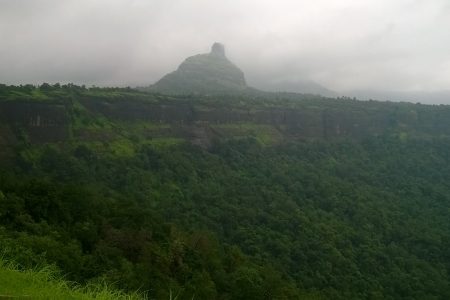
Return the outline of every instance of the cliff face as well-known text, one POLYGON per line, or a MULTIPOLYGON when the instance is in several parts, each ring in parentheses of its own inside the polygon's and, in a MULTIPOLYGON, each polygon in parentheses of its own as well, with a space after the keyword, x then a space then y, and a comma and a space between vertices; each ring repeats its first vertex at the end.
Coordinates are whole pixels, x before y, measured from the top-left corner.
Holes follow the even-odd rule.
POLYGON ((76 109, 80 110, 94 123, 98 120, 107 120, 112 124, 135 124, 140 123, 149 124, 142 135, 146 138, 180 138, 205 147, 209 146, 214 139, 258 135, 262 129, 279 140, 318 138, 327 139, 341 137, 362 138, 375 135, 381 135, 389 132, 437 135, 450 135, 450 110, 446 107, 432 107, 409 104, 405 106, 391 104, 352 102, 336 105, 336 100, 329 100, 324 104, 305 107, 291 107, 271 105, 224 105, 214 102, 208 104, 204 102, 171 100, 155 101, 143 101, 124 99, 102 99, 80 98, 74 102, 58 103, 45 103, 21 101, 0 102, 0 156, 4 156, 18 141, 23 140, 33 143, 44 143, 65 141, 72 138, 93 141, 99 140, 103 141, 114 139, 114 129, 100 128, 80 127, 76 109))
POLYGON ((86 100, 82 104, 90 110, 110 118, 126 121, 133 121, 138 120, 159 123, 164 123, 186 128, 191 125, 206 127, 214 127, 220 125, 240 124, 249 123, 259 125, 267 125, 272 126, 283 135, 289 138, 328 138, 344 136, 349 136, 357 138, 372 135, 381 134, 390 127, 389 115, 375 114, 369 115, 363 112, 357 113, 338 111, 331 109, 314 108, 308 109, 300 109, 277 107, 266 108, 262 107, 254 107, 250 109, 232 108, 199 107, 192 104, 167 104, 131 103, 127 101, 118 101, 113 104, 99 101, 95 102, 86 100))
POLYGON ((198 94, 225 92, 233 92, 242 91, 247 88, 243 72, 231 62, 228 59, 225 54, 225 49, 222 44, 216 43, 212 46, 210 54, 201 54, 189 57, 180 65, 176 71, 168 74, 159 80, 152 88, 156 91, 169 94, 187 94, 191 93, 198 94))
POLYGON ((26 135, 26 138, 32 143, 38 143, 55 142, 67 139, 69 135, 69 129, 70 121, 68 115, 68 111, 65 105, 61 104, 51 104, 31 102, 2 102, 0 105, 0 112, 1 122, 3 129, 3 133, 0 138, 5 142, 9 144, 14 143, 22 135, 26 135))

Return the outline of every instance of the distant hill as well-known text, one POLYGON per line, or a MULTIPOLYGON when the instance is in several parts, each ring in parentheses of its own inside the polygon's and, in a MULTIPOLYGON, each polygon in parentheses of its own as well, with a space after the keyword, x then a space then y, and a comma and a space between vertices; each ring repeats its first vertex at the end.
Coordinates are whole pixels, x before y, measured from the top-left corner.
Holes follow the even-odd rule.
POLYGON ((345 92, 345 96, 355 97, 362 100, 371 100, 369 99, 384 101, 388 100, 391 101, 403 101, 415 103, 419 102, 423 104, 450 104, 450 90, 432 91, 429 92, 425 91, 400 91, 378 90, 356 90, 352 91, 345 92))
POLYGON ((275 79, 273 80, 263 80, 259 81, 255 84, 256 88, 260 89, 264 91, 273 92, 282 92, 297 93, 308 94, 319 95, 327 97, 335 97, 339 96, 337 93, 311 80, 285 79, 279 80, 275 79))
POLYGON ((189 57, 179 66, 177 70, 166 75, 153 85, 149 89, 159 92, 173 94, 199 94, 221 92, 243 91, 247 89, 244 73, 226 57, 224 45, 218 43, 214 43, 210 53, 196 55, 189 57))
POLYGON ((255 83, 255 88, 248 86, 243 72, 226 57, 224 44, 218 43, 213 43, 210 53, 196 55, 189 57, 174 71, 164 76, 152 86, 141 90, 175 95, 188 94, 228 94, 232 93, 259 94, 266 92, 281 92, 296 93, 320 95, 328 97, 335 97, 339 95, 328 89, 313 81, 301 80, 281 80, 273 79, 261 80, 255 83))

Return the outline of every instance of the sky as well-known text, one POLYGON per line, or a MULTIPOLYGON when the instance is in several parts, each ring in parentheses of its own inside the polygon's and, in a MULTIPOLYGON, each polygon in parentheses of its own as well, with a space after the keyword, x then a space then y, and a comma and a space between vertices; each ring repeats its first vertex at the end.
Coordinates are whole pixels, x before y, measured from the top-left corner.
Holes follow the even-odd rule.
POLYGON ((165 74, 174 70, 188 56, 208 52, 213 42, 225 43, 228 58, 243 70, 250 85, 260 86, 269 81, 312 81, 338 92, 369 90, 425 93, 450 90, 450 0, 213 0, 0 0, 0 82, 10 84, 71 82, 91 86, 145 86, 153 83, 165 74))

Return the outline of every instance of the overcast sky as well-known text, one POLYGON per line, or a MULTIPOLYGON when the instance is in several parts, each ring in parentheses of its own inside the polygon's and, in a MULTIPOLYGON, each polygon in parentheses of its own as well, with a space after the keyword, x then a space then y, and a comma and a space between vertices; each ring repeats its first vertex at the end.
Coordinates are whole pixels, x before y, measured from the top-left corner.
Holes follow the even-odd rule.
POLYGON ((0 0, 0 82, 11 84, 51 82, 71 82, 90 85, 149 85, 166 73, 174 70, 183 59, 194 54, 208 52, 212 43, 218 41, 226 44, 227 56, 245 72, 247 80, 251 85, 266 80, 311 80, 337 91, 368 89, 411 91, 450 90, 450 0, 223 0, 0 0))

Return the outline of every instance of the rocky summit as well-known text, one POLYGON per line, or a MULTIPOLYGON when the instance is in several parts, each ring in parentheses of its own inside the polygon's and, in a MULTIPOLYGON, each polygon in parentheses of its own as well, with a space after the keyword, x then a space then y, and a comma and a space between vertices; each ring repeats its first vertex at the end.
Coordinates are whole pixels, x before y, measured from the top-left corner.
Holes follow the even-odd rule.
POLYGON ((224 44, 219 43, 213 43, 210 53, 196 55, 189 57, 179 66, 177 70, 166 75, 152 86, 152 90, 164 93, 177 94, 197 94, 229 92, 237 92, 246 90, 247 86, 245 80, 244 73, 226 57, 224 44))

